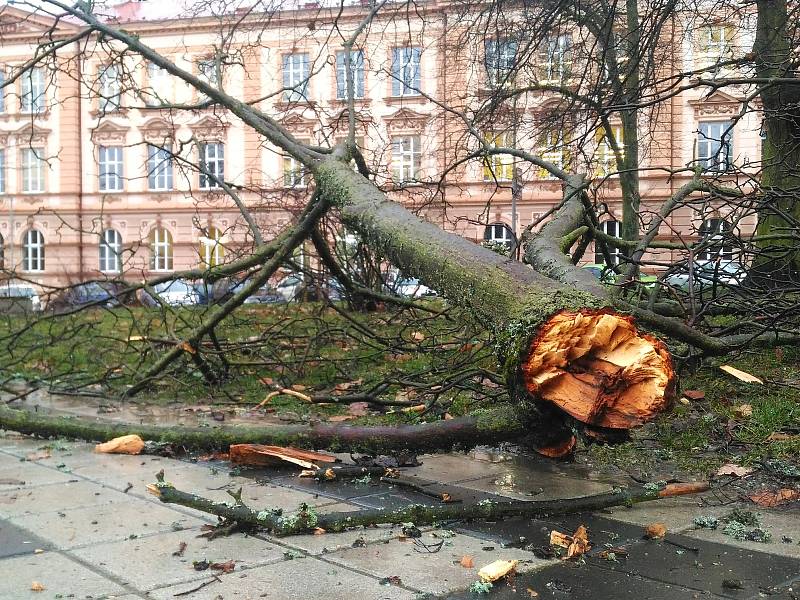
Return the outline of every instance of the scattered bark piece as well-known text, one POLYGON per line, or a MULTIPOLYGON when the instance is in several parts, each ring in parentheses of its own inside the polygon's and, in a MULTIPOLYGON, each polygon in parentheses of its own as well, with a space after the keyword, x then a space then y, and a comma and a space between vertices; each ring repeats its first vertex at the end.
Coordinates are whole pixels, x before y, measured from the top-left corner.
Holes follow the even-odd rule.
POLYGON ((235 569, 235 563, 232 559, 224 562, 209 563, 209 569, 221 571, 224 573, 232 573, 235 569))
POLYGON ((719 367, 723 371, 745 383, 751 383, 764 384, 763 380, 751 374, 728 365, 723 365, 719 367))
POLYGON ((591 547, 588 537, 588 531, 584 525, 580 525, 572 536, 572 541, 567 550, 567 554, 566 558, 569 559, 577 558, 587 552, 591 547))
POLYGON ((561 443, 551 446, 535 448, 536 452, 548 458, 564 458, 570 456, 574 451, 577 441, 575 435, 570 435, 568 439, 561 443))
POLYGON ((120 454, 137 455, 141 453, 146 445, 140 436, 135 434, 131 434, 115 438, 107 442, 95 445, 95 452, 100 453, 120 454))
POLYGON ((666 534, 667 529, 664 523, 653 523, 646 526, 645 531, 645 537, 648 539, 663 539, 666 534))
POLYGON ((474 561, 473 557, 468 555, 463 555, 460 561, 460 565, 465 568, 470 569, 474 567, 474 561))
POLYGON ((514 571, 518 563, 518 560, 510 560, 510 561, 499 559, 483 567, 479 570, 478 575, 481 581, 491 583, 496 581, 514 571))
POLYGON ((183 541, 179 543, 179 545, 178 549, 172 553, 172 555, 178 557, 182 557, 187 547, 187 543, 183 541))
POLYGON ((335 457, 325 454, 286 447, 261 445, 257 444, 235 444, 230 446, 230 459, 233 464, 253 466, 271 466, 288 462, 308 469, 317 468, 316 462, 322 462, 331 463, 336 461, 335 457))
POLYGON ((46 587, 41 583, 37 581, 33 581, 31 585, 30 590, 34 592, 42 592, 46 590, 46 587))
POLYGON ((683 396, 688 399, 694 401, 701 401, 705 399, 705 395, 704 391, 698 390, 684 390, 682 393, 683 396))
POLYGON ((752 494, 748 497, 752 502, 762 507, 769 508, 778 506, 794 502, 800 500, 800 490, 788 488, 784 488, 773 491, 765 491, 752 494))
POLYGON ((741 478, 751 474, 755 471, 753 468, 743 466, 732 463, 727 463, 719 468, 715 475, 719 476, 723 476, 727 475, 741 478))

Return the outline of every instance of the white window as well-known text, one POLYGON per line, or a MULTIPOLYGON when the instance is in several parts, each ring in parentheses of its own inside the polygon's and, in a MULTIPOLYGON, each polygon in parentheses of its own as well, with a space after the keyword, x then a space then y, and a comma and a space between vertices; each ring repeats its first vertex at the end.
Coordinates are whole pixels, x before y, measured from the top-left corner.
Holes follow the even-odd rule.
MULTIPOLYGON (((597 145, 595 155, 595 161, 596 167, 595 172, 597 176, 606 176, 619 170, 615 154, 604 127, 599 127, 595 135, 597 145)), ((620 158, 624 160, 625 152, 623 138, 623 130, 621 126, 613 126, 611 129, 611 134, 620 153, 620 158)))
POLYGON ((504 39, 486 40, 485 53, 485 64, 489 85, 494 87, 508 83, 516 62, 516 58, 518 46, 516 41, 504 39))
POLYGON ((724 219, 718 218, 713 218, 704 220, 699 230, 701 241, 704 247, 698 254, 699 261, 713 261, 718 259, 724 262, 729 262, 733 260, 734 248, 732 243, 732 236, 733 236, 731 223, 724 219))
POLYGON ((41 272, 45 270, 45 247, 43 235, 37 230, 31 229, 24 234, 23 243, 23 270, 29 272, 41 272))
POLYGON ((114 229, 105 229, 100 236, 99 255, 99 270, 105 273, 119 273, 121 269, 122 235, 114 229))
POLYGON ((724 172, 732 168, 732 123, 727 121, 719 122, 699 122, 697 133, 697 158, 703 169, 710 171, 724 172))
POLYGON ((505 246, 509 252, 515 248, 515 237, 510 227, 504 223, 494 223, 486 226, 484 230, 484 241, 493 244, 501 244, 505 246))
POLYGON ((201 166, 199 178, 199 187, 202 189, 212 189, 220 187, 219 182, 224 181, 224 145, 221 143, 204 143, 199 145, 200 160, 201 166))
POLYGON ((306 183, 306 172, 303 164, 291 155, 283 155, 283 183, 285 188, 305 187, 306 183))
POLYGON ((123 147, 119 146, 108 147, 100 146, 98 150, 99 184, 99 191, 123 191, 123 147))
POLYGON ((572 64, 571 57, 572 40, 570 35, 561 35, 548 38, 544 43, 545 47, 541 54, 541 79, 545 82, 561 83, 570 77, 572 64))
POLYGON ((6 177, 6 173, 5 150, 0 148, 0 194, 5 193, 6 177))
POLYGON ((111 112, 119 109, 121 102, 121 91, 119 77, 119 71, 117 65, 110 65, 102 67, 99 73, 99 110, 102 112, 111 112))
POLYGON ((173 242, 171 234, 168 230, 161 228, 157 228, 151 231, 149 238, 150 248, 151 252, 150 257, 150 269, 154 271, 169 271, 173 270, 173 242))
POLYGON ((148 171, 148 189, 152 191, 163 191, 172 190, 173 186, 173 169, 171 151, 171 145, 160 147, 148 145, 148 161, 147 165, 148 171))
POLYGON ((284 55, 283 60, 283 73, 284 97, 287 102, 291 102, 308 101, 307 93, 309 74, 309 55, 305 53, 284 55))
POLYGON ((733 39, 734 35, 734 27, 728 24, 720 23, 701 27, 699 33, 699 55, 700 62, 699 67, 709 67, 731 59, 734 53, 733 39))
MULTIPOLYGON (((541 158, 559 168, 564 168, 567 161, 567 149, 563 131, 559 130, 552 130, 547 132, 542 136, 539 150, 541 158)), ((554 176, 547 169, 541 168, 538 173, 541 178, 550 178, 554 176)))
POLYGON ((202 232, 200 239, 200 246, 199 250, 202 263, 209 267, 213 267, 222 264, 225 254, 225 248, 222 243, 222 235, 218 228, 212 226, 202 232))
MULTIPOLYGON (((614 220, 600 223, 600 230, 607 235, 612 237, 621 238, 621 222, 614 220)), ((612 260, 612 265, 607 266, 615 266, 620 264, 624 255, 620 248, 607 244, 608 252, 612 260)), ((597 247, 595 253, 595 263, 602 264, 606 263, 604 255, 597 247)))
MULTIPOLYGON (((350 52, 351 67, 353 75, 353 82, 354 98, 363 98, 365 94, 365 83, 364 60, 363 51, 358 50, 350 52)), ((338 51, 336 54, 336 95, 337 99, 347 99, 347 66, 346 61, 347 55, 347 51, 338 51)))
POLYGON ((45 80, 43 68, 31 68, 21 75, 21 112, 26 113, 37 113, 44 112, 46 107, 45 80))
POLYGON ((22 191, 26 193, 33 193, 44 192, 45 185, 44 181, 45 177, 45 171, 44 148, 24 148, 22 151, 22 191))
POLYGON ((399 48, 394 48, 392 54, 392 95, 396 97, 403 96, 413 96, 420 95, 420 76, 421 48, 417 47, 401 47, 399 48))
POLYGON ((171 75, 167 70, 152 63, 148 63, 147 71, 148 87, 145 94, 145 100, 148 105, 152 106, 156 106, 170 101, 173 82, 171 75))
POLYGON ((392 164, 393 178, 396 183, 412 182, 416 180, 420 169, 421 159, 420 136, 400 136, 392 139, 392 164))
MULTIPOLYGON (((485 181, 512 181, 514 172, 514 156, 507 154, 493 154, 484 159, 483 177, 485 181)), ((491 134, 487 140, 489 146, 493 148, 504 147, 514 148, 513 137, 511 132, 491 134)))

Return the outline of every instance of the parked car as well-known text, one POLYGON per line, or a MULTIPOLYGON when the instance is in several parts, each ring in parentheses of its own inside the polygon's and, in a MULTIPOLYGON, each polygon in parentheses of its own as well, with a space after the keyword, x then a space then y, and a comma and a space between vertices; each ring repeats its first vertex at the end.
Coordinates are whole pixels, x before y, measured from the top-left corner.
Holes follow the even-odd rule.
POLYGON ((25 304, 22 307, 23 310, 30 310, 34 312, 40 312, 42 308, 41 300, 35 288, 29 284, 2 282, 0 285, 0 298, 6 298, 11 299, 10 304, 16 304, 14 299, 18 299, 20 304, 25 304))
MULTIPOLYGON (((171 306, 192 306, 199 305, 201 301, 200 295, 195 287, 191 282, 181 279, 176 279, 169 281, 157 284, 153 286, 153 290, 158 297, 162 302, 171 306)), ((158 306, 159 302, 143 289, 140 298, 143 305, 153 307, 158 306)))
POLYGON ((410 298, 419 298, 434 297, 438 294, 434 290, 424 285, 417 278, 400 278, 390 285, 391 291, 398 295, 410 298))
POLYGON ((115 307, 121 304, 111 291, 97 282, 87 282, 76 285, 64 290, 49 302, 48 307, 55 310, 61 310, 89 305, 109 307, 115 307))
POLYGON ((285 301, 319 301, 325 299, 336 301, 341 300, 344 294, 344 289, 341 283, 333 277, 329 277, 321 281, 315 278, 305 278, 302 274, 292 273, 278 283, 275 290, 285 301))
MULTIPOLYGON (((714 294, 720 293, 731 287, 739 286, 744 282, 748 275, 746 267, 740 263, 733 261, 713 261, 696 261, 692 266, 691 288, 695 294, 704 295, 709 293, 714 294)), ((688 292, 690 288, 689 264, 681 265, 677 271, 665 277, 664 282, 670 286, 688 292)))
POLYGON ((276 286, 276 292, 287 302, 294 300, 298 295, 299 290, 303 283, 303 279, 302 275, 296 273, 292 273, 283 278, 276 286))
MULTIPOLYGON (((608 268, 605 264, 594 263, 585 265, 582 268, 590 272, 603 283, 608 284, 614 284, 616 280, 616 275, 614 271, 608 268)), ((647 288, 654 288, 658 280, 656 276, 648 274, 640 273, 637 279, 647 288)))
POLYGON ((287 302, 283 297, 273 286, 267 285, 262 286, 246 299, 245 299, 244 304, 274 304, 287 302))

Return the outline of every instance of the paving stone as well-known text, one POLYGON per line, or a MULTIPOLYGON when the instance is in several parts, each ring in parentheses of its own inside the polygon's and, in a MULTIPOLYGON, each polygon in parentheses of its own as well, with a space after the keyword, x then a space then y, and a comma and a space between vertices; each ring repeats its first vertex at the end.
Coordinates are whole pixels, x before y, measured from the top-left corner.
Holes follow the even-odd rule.
POLYGON ((30 461, 21 461, 16 458, 16 463, 12 466, 0 469, 0 492, 17 489, 55 483, 61 483, 78 480, 73 475, 30 461))
POLYGON ((213 571, 196 571, 193 567, 193 561, 224 562, 234 560, 239 570, 282 560, 284 549, 261 539, 241 534, 209 540, 197 537, 199 530, 193 529, 149 536, 132 540, 97 545, 75 550, 70 553, 86 562, 110 572, 122 581, 129 583, 139 590, 146 591, 159 587, 207 578, 213 571), (183 541, 186 546, 182 556, 173 556, 183 541))
POLYGON ((459 486, 482 491, 511 498, 525 500, 546 500, 564 498, 572 498, 608 492, 613 486, 607 483, 569 477, 562 474, 544 472, 526 473, 515 469, 487 477, 459 482, 459 486))
POLYGON ((59 553, 46 552, 41 554, 4 559, 0 561, 0 571, 3 575, 0 579, 0 598, 18 600, 44 600, 59 594, 65 598, 105 598, 111 596, 123 596, 129 591, 112 581, 90 570, 84 566, 59 553), (45 586, 45 592, 35 592, 30 590, 31 584, 35 581, 45 586))
MULTIPOLYGON (((405 585, 425 593, 442 593, 468 586, 477 579, 477 572, 480 567, 501 558, 506 560, 517 559, 523 561, 517 569, 522 572, 548 565, 550 561, 539 560, 531 553, 511 548, 503 549, 495 545, 487 545, 486 541, 468 535, 456 534, 454 538, 446 539, 440 550, 430 553, 415 544, 413 540, 392 540, 387 544, 379 543, 340 551, 326 555, 326 559, 359 571, 369 573, 380 578, 399 576, 405 585), (461 566, 460 561, 464 555, 473 556, 474 568, 467 569, 461 566)), ((428 545, 442 541, 428 532, 419 539, 428 545)))
POLYGON ((229 478, 229 482, 221 489, 201 489, 185 487, 185 482, 176 477, 172 481, 182 489, 193 492, 213 500, 221 501, 232 499, 227 490, 235 492, 242 488, 242 501, 253 509, 278 508, 286 510, 296 510, 302 502, 312 506, 318 506, 336 503, 335 499, 268 483, 261 483, 239 477, 229 478))
POLYGON ((495 463, 484 460, 478 460, 463 454, 452 453, 450 454, 424 455, 418 457, 422 464, 418 466, 400 469, 404 477, 417 478, 444 483, 452 483, 484 477, 488 475, 502 473, 508 466, 504 463, 495 463))
POLYGON ((693 495, 678 497, 668 498, 652 502, 639 503, 631 507, 616 507, 604 510, 603 513, 610 518, 621 521, 645 526, 650 523, 659 522, 664 523, 669 531, 678 532, 694 528, 693 519, 699 515, 720 516, 730 511, 730 507, 720 505, 715 499, 705 496, 693 495))
POLYGON ((395 491, 395 487, 387 483, 375 481, 368 483, 362 483, 351 481, 331 481, 322 483, 310 478, 301 478, 291 475, 271 479, 272 483, 303 491, 310 494, 326 497, 336 500, 346 500, 366 496, 371 496, 382 493, 390 493, 395 491))
MULTIPOLYGON (((417 594, 399 587, 380 584, 378 580, 311 557, 305 557, 281 562, 245 571, 228 574, 220 577, 221 581, 214 583, 188 596, 193 600, 214 600, 221 597, 225 600, 279 600, 321 598, 328 600, 349 600, 358 599, 381 600, 413 600, 417 594)), ((156 600, 174 600, 174 594, 196 587, 196 582, 152 591, 147 596, 156 600)))
MULTIPOLYGON (((155 474, 163 469, 169 481, 174 481, 179 475, 188 478, 195 467, 173 459, 143 455, 136 456, 103 454, 95 454, 90 462, 76 462, 70 472, 75 476, 99 482, 105 485, 124 492, 130 482, 133 486, 128 493, 141 496, 146 495, 146 485, 155 481, 155 474)), ((218 486, 227 481, 220 473, 218 486)))
POLYGON ((127 502, 98 507, 86 507, 33 515, 23 515, 11 518, 11 522, 38 534, 61 549, 89 546, 98 543, 122 540, 132 535, 140 536, 173 530, 173 523, 186 529, 199 526, 212 520, 192 517, 155 502, 149 502, 131 497, 127 502))
POLYGON ((50 544, 33 534, 24 529, 17 527, 6 521, 0 519, 0 558, 28 554, 33 554, 36 549, 47 549, 51 548, 50 544))
POLYGON ((27 487, 4 493, 0 493, 0 516, 7 517, 63 510, 84 506, 97 506, 111 504, 128 500, 125 495, 118 491, 103 487, 96 483, 84 481, 75 481, 32 487, 27 487))
POLYGON ((800 576, 800 561, 787 557, 783 557, 691 538, 686 536, 667 534, 665 541, 646 541, 629 547, 627 558, 614 562, 594 557, 586 559, 601 568, 629 573, 698 590, 708 590, 723 597, 738 598, 758 597, 759 590, 783 585, 800 576), (742 590, 728 588, 723 585, 724 580, 741 582, 742 590), (697 553, 685 548, 697 548, 697 553))
MULTIPOLYGON (((497 583, 488 596, 492 600, 529 599, 533 596, 528 590, 538 593, 537 600, 625 600, 629 599, 654 600, 715 600, 720 598, 710 593, 691 590, 667 583, 655 581, 631 574, 608 571, 587 565, 576 565, 572 563, 564 563, 515 577, 513 588, 505 582, 497 583)), ((449 600, 476 600, 477 595, 465 589, 440 597, 449 600)))
MULTIPOLYGON (((689 537, 771 554, 775 554, 800 559, 800 509, 796 508, 769 510, 755 510, 753 504, 738 506, 747 510, 754 510, 759 516, 763 528, 772 534, 772 540, 768 543, 763 543, 748 541, 740 541, 721 533, 722 527, 716 530, 702 529, 688 529, 684 534, 689 537), (789 538, 791 542, 782 541, 784 537, 789 538)), ((728 506, 716 516, 721 516, 729 513, 735 506, 728 506)), ((701 514, 707 514, 704 509, 701 514)))

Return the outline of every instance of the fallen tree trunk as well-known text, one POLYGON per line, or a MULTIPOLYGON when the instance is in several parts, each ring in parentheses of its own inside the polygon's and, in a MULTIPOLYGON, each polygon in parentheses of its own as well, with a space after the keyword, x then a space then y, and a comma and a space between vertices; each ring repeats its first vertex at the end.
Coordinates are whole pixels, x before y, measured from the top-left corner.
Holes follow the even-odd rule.
POLYGON ((615 490, 607 493, 577 498, 540 501, 502 500, 485 500, 475 504, 464 505, 452 503, 426 504, 412 504, 394 509, 377 509, 319 515, 309 506, 302 504, 297 512, 285 515, 281 510, 268 509, 256 511, 245 505, 233 494, 235 502, 215 502, 197 495, 179 490, 165 480, 162 472, 157 475, 157 482, 148 486, 148 491, 165 503, 177 504, 214 515, 226 520, 243 526, 264 528, 274 535, 282 536, 309 533, 319 528, 328 532, 339 532, 349 528, 382 524, 412 523, 416 525, 431 525, 443 521, 481 519, 495 520, 515 516, 540 518, 657 500, 662 498, 704 492, 710 488, 706 482, 690 484, 672 484, 658 490, 641 487, 615 490))
POLYGON ((102 442, 126 435, 135 434, 148 441, 167 443, 189 450, 207 451, 226 450, 233 444, 264 444, 314 449, 325 448, 331 451, 348 451, 372 454, 390 453, 402 450, 418 453, 496 443, 519 438, 529 433, 516 414, 513 407, 503 405, 465 417, 414 425, 364 427, 332 424, 247 426, 233 427, 171 427, 125 423, 41 414, 0 406, 0 429, 44 437, 63 437, 102 442))

